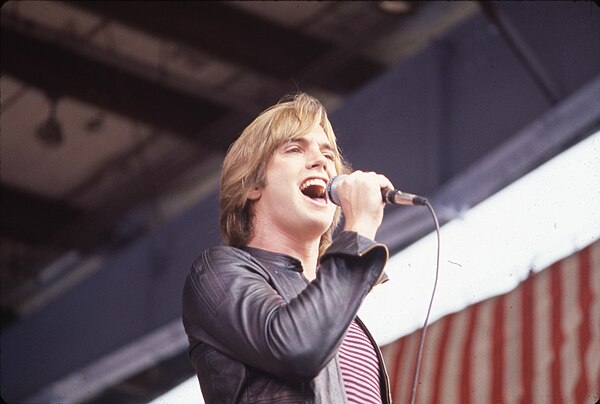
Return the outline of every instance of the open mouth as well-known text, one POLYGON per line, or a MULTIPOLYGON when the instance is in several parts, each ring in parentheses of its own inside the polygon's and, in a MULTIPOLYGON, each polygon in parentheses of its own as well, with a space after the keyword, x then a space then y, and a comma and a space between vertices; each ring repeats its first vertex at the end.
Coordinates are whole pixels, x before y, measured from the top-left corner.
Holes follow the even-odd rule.
POLYGON ((323 179, 315 178, 308 179, 301 185, 300 190, 304 195, 314 200, 322 202, 326 202, 326 183, 323 179))

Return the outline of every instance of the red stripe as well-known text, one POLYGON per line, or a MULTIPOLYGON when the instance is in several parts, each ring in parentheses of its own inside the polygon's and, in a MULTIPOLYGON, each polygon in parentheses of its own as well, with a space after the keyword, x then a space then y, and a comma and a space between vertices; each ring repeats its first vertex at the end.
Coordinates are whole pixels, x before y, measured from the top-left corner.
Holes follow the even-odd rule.
POLYGON ((521 355, 522 359, 521 363, 522 367, 523 391, 521 398, 521 403, 530 403, 536 401, 532 389, 532 382, 534 377, 533 370, 534 351, 533 318, 534 305, 533 290, 533 282, 535 278, 531 277, 522 283, 520 290, 522 295, 521 311, 522 315, 521 322, 521 344, 522 350, 521 355))
POLYGON ((475 350, 474 335, 478 319, 480 304, 476 304, 468 310, 469 316, 468 328, 463 349, 462 361, 463 365, 462 370, 459 397, 460 402, 464 404, 470 404, 471 398, 471 393, 472 385, 471 380, 472 374, 471 370, 472 366, 472 357, 478 353, 475 350))
POLYGON ((380 378, 378 360, 373 346, 371 342, 367 337, 363 329, 354 320, 350 326, 346 336, 340 347, 339 352, 340 367, 349 404, 350 403, 381 403, 380 378))
POLYGON ((433 390, 434 388, 434 393, 432 402, 437 403, 441 402, 440 397, 442 386, 442 378, 444 367, 448 365, 446 360, 447 348, 451 326, 456 316, 455 313, 443 319, 434 325, 442 328, 440 339, 438 341, 438 358, 434 366, 436 367, 435 372, 433 390))
POLYGON ((492 368, 492 398, 493 402, 504 402, 504 397, 503 393, 504 387, 504 368, 505 370, 504 355, 505 332, 504 330, 505 314, 504 312, 506 299, 506 295, 502 295, 497 298, 495 307, 494 308, 494 315, 495 321, 493 327, 493 348, 492 359, 493 363, 492 368))
POLYGON ((581 370, 580 377, 576 385, 575 396, 576 401, 580 402, 584 402, 588 393, 590 393, 588 389, 588 377, 586 363, 586 351, 590 345, 591 341, 591 309, 593 297, 593 293, 591 289, 591 277, 590 275, 591 267, 590 246, 579 253, 580 290, 579 294, 580 298, 580 308, 582 315, 582 320, 579 328, 579 341, 581 370))
POLYGON ((408 343, 409 335, 399 340, 396 344, 398 345, 394 356, 393 363, 394 363, 393 374, 390 373, 390 387, 394 399, 398 393, 398 386, 400 382, 404 377, 401 370, 401 364, 404 359, 405 361, 405 347, 408 343))
POLYGON ((563 293, 561 283, 561 262, 557 262, 548 270, 551 271, 551 316, 552 348, 553 360, 551 364, 551 396, 554 403, 559 404, 563 401, 563 395, 561 389, 561 349, 564 339, 561 327, 561 315, 562 297, 563 293))

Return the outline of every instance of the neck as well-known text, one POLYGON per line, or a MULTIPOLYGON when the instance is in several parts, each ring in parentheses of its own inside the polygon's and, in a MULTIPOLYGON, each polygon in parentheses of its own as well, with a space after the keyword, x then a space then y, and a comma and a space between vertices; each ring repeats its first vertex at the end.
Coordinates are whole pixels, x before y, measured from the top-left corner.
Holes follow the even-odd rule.
POLYGON ((271 230, 268 232, 260 231, 256 231, 254 236, 248 245, 257 248, 278 253, 282 253, 291 256, 300 260, 302 264, 304 274, 310 282, 316 277, 316 271, 318 256, 320 238, 314 239, 304 240, 271 230))

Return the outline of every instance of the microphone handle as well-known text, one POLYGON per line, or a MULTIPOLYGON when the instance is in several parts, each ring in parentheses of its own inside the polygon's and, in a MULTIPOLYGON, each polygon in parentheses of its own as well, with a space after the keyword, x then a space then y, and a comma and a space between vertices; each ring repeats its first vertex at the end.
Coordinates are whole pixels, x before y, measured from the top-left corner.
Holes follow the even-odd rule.
POLYGON ((423 197, 416 195, 402 192, 398 190, 388 189, 390 188, 385 188, 380 190, 381 192, 383 201, 389 204, 402 205, 408 206, 423 205, 427 204, 427 199, 423 197))

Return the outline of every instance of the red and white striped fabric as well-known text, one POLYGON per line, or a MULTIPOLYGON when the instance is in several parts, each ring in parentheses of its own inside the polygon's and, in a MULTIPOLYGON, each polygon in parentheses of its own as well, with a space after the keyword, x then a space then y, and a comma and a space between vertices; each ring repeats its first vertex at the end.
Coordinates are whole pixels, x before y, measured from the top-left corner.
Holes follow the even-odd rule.
POLYGON ((356 321, 352 321, 347 334, 339 350, 340 367, 349 404, 382 404, 380 383, 379 362, 378 358, 372 343, 360 326, 356 321))
MULTIPOLYGON (((600 397, 600 240, 573 255, 532 276, 509 293, 483 301, 437 321, 428 327, 416 403, 596 403, 600 397)), ((409 403, 414 366, 420 334, 420 330, 381 348, 390 376, 392 396, 395 403, 409 403)))

